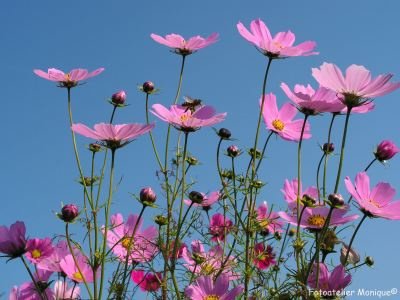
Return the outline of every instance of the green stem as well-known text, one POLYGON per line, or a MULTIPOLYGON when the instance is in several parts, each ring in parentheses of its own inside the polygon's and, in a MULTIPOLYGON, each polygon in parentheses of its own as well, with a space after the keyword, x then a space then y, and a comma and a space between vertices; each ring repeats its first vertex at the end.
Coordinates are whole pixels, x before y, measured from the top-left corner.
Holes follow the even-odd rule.
POLYGON ((347 262, 350 252, 353 242, 362 224, 367 217, 367 214, 364 214, 364 215, 359 223, 356 228, 352 236, 348 247, 347 250, 343 265, 346 266, 347 262))
MULTIPOLYGON (((164 170, 160 159, 159 156, 155 143, 153 136, 152 131, 149 131, 149 135, 151 140, 153 151, 156 157, 161 172, 164 172, 164 170)), ((149 99, 149 95, 150 94, 146 93, 145 107, 146 111, 146 123, 149 124, 149 110, 148 105, 149 99)))
MULTIPOLYGON (((327 169, 328 155, 325 155, 324 165, 323 178, 323 199, 326 199, 326 187, 327 169)), ((332 116, 329 127, 328 134, 328 139, 327 143, 329 144, 331 141, 331 135, 334 121, 337 115, 337 113, 333 113, 332 116)))
POLYGON ((31 279, 39 295, 42 300, 45 300, 43 293, 40 292, 40 289, 30 269, 23 256, 20 256, 21 259, 31 279))
POLYGON ((323 162, 326 155, 324 152, 320 159, 317 167, 316 180, 317 189, 318 195, 318 204, 321 204, 321 195, 319 178, 320 174, 320 170, 323 162))

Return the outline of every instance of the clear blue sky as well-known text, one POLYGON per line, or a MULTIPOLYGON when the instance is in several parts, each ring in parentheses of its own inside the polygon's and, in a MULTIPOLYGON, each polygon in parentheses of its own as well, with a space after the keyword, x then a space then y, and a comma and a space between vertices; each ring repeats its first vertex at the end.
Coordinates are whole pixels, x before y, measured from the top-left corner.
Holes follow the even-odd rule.
MULTIPOLYGON (((239 20, 247 25, 254 18, 262 18, 273 32, 291 29, 296 35, 298 41, 315 40, 320 56, 274 61, 267 90, 276 93, 280 104, 286 100, 279 86, 283 80, 291 86, 296 83, 315 83, 311 76, 311 68, 319 66, 325 61, 335 63, 343 69, 352 63, 365 65, 374 74, 393 72, 400 81, 399 45, 398 31, 400 27, 399 8, 397 1, 289 1, 76 1, 2 1, 0 5, 1 68, 0 77, 2 102, 1 117, 3 121, 0 176, 1 196, 0 224, 9 225, 17 220, 25 221, 29 237, 43 237, 63 232, 63 224, 53 216, 62 203, 80 202, 82 189, 75 182, 77 177, 67 120, 66 92, 32 74, 34 68, 56 67, 66 71, 80 67, 91 69, 105 67, 106 71, 83 86, 73 89, 74 119, 90 125, 108 120, 112 107, 105 101, 115 90, 126 89, 130 106, 117 114, 116 122, 144 122, 144 97, 135 87, 146 80, 153 80, 162 92, 150 100, 167 105, 173 100, 176 87, 180 58, 149 38, 150 34, 179 33, 187 37, 199 34, 204 36, 214 32, 220 32, 220 42, 187 58, 182 94, 200 98, 222 111, 228 111, 228 117, 222 126, 230 128, 240 147, 249 148, 252 142, 247 133, 255 127, 262 77, 266 63, 265 58, 238 34, 235 26, 239 20)), ((376 219, 367 221, 355 243, 361 254, 374 256, 376 267, 356 272, 353 278, 353 286, 373 289, 400 288, 398 277, 400 244, 398 240, 400 222, 376 219)), ((400 91, 376 100, 376 108, 371 114, 352 117, 344 174, 353 177, 372 159, 372 152, 379 141, 388 137, 400 145, 398 116, 400 91)), ((113 212, 120 211, 138 213, 138 207, 127 193, 138 192, 142 186, 152 185, 159 192, 155 175, 156 165, 154 159, 148 155, 150 147, 148 137, 143 137, 118 152, 116 176, 123 179, 114 199, 113 212)), ((281 209, 285 208, 280 191, 285 178, 294 178, 296 173, 295 160, 296 144, 273 139, 261 175, 268 184, 262 197, 281 209)), ((190 138, 190 151, 204 163, 191 174, 198 181, 197 190, 212 191, 219 187, 215 164, 216 137, 211 129, 202 129, 190 138)), ((304 161, 305 186, 314 184, 315 167, 320 156, 318 145, 324 143, 328 117, 319 117, 311 121, 314 138, 304 144, 304 153, 310 154, 304 161)), ((14 284, 20 284, 28 278, 17 261, 6 264, 3 259, 0 263, 0 293, 8 293, 14 284)), ((397 156, 388 166, 374 165, 369 173, 373 182, 382 181, 390 182, 399 189, 399 173, 400 161, 397 156)), ((163 138, 165 126, 157 120, 158 127, 155 131, 156 137, 163 138)), ((78 142, 81 150, 89 141, 79 137, 78 142)), ((82 151, 81 157, 89 163, 89 153, 82 151)), ((343 117, 337 124, 336 130, 342 129, 343 117)), ((352 231, 346 231, 347 242, 352 231)), ((339 145, 337 134, 334 142, 339 145)), ((346 194, 342 184, 341 193, 346 194)), ((337 155, 331 162, 337 162, 337 155)))

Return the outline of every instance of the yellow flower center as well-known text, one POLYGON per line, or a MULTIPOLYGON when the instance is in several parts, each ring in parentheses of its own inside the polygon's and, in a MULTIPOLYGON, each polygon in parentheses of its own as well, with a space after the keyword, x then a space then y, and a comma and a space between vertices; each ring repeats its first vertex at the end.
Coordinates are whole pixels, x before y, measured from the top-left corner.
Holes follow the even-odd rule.
POLYGON ((83 281, 83 276, 79 271, 75 273, 74 272, 73 276, 72 276, 75 281, 83 281))
POLYGON ((132 242, 130 237, 124 237, 121 242, 122 246, 126 249, 128 250, 129 246, 132 249, 134 241, 132 237, 132 242))
POLYGON ((279 131, 282 131, 284 129, 285 125, 281 120, 277 119, 273 120, 272 124, 275 129, 279 131))
POLYGON ((32 258, 36 259, 41 257, 42 254, 40 250, 36 249, 34 249, 31 253, 32 258))
POLYGON ((265 219, 261 219, 263 220, 259 220, 259 222, 258 222, 260 227, 263 228, 267 227, 271 222, 269 221, 271 220, 265 219))
POLYGON ((69 73, 68 73, 66 74, 65 75, 65 81, 67 82, 71 81, 71 77, 69 73))
POLYGON ((189 114, 184 114, 180 116, 181 121, 182 123, 187 122, 190 118, 191 120, 191 115, 189 114))
POLYGON ((281 43, 277 42, 273 42, 274 46, 280 50, 284 48, 284 47, 281 43))
POLYGON ((320 227, 322 228, 325 222, 326 218, 324 216, 318 215, 313 215, 308 218, 308 224, 314 226, 320 227))
POLYGON ((369 202, 370 203, 376 207, 379 208, 383 207, 377 202, 373 199, 370 199, 369 202))
POLYGON ((203 300, 219 300, 220 298, 219 296, 215 295, 208 295, 204 297, 203 300))
POLYGON ((208 275, 212 274, 215 270, 213 266, 209 264, 206 263, 201 266, 202 273, 208 275))

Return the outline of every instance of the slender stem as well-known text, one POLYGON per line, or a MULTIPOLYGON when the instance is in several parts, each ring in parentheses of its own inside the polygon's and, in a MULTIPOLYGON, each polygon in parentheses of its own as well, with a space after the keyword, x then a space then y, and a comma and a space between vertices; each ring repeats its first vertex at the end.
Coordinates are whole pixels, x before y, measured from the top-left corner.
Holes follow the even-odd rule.
POLYGON ((258 170, 264 157, 266 150, 268 144, 271 137, 274 133, 275 132, 271 131, 267 138, 265 143, 264 144, 260 159, 258 162, 256 169, 256 174, 258 170))
POLYGON ((318 203, 321 204, 321 195, 319 178, 321 166, 322 166, 322 162, 323 162, 326 155, 326 153, 324 152, 320 159, 317 167, 316 180, 317 189, 318 195, 318 203))
MULTIPOLYGON (((151 140, 153 151, 156 157, 159 167, 162 172, 164 172, 164 170, 160 159, 159 156, 155 143, 153 136, 152 131, 149 131, 149 135, 151 140)), ((146 93, 145 107, 146 111, 146 123, 149 124, 149 110, 148 105, 149 99, 149 95, 150 94, 146 93)))
POLYGON ((114 117, 114 115, 118 106, 116 105, 114 105, 110 120, 110 124, 111 124, 114 117))
POLYGON ((351 249, 353 242, 357 234, 357 233, 365 219, 367 218, 367 214, 364 214, 364 215, 359 223, 356 228, 352 236, 348 247, 347 250, 343 265, 346 266, 347 262, 351 249))
POLYGON ((21 259, 31 279, 34 285, 37 292, 42 300, 45 300, 43 293, 40 292, 40 289, 30 269, 23 256, 20 256, 21 259))
MULTIPOLYGON (((323 178, 323 199, 326 199, 326 185, 327 171, 327 167, 328 155, 325 155, 324 165, 323 178)), ((328 139, 327 143, 329 144, 331 141, 331 135, 334 121, 337 115, 338 114, 334 113, 333 112, 329 127, 328 134, 328 139)))
POLYGON ((105 220, 104 233, 102 249, 101 261, 100 266, 101 264, 101 274, 100 281, 99 296, 99 300, 101 300, 102 294, 105 278, 104 279, 105 271, 106 257, 105 257, 107 245, 108 228, 109 224, 109 215, 111 206, 113 190, 114 167, 115 161, 115 155, 116 149, 111 149, 111 168, 110 172, 109 191, 107 202, 105 208, 105 220))
POLYGON ((342 141, 341 149, 340 160, 337 174, 335 187, 334 192, 335 193, 337 193, 339 186, 341 175, 342 168, 344 159, 344 153, 346 140, 348 125, 352 107, 348 107, 346 117, 343 134, 342 141))

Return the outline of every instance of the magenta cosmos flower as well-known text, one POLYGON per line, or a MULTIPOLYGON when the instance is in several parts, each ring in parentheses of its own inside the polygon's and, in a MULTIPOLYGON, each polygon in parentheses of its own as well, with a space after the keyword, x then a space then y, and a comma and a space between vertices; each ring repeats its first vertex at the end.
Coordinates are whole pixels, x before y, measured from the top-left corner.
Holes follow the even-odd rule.
POLYGON ((47 72, 39 69, 35 69, 34 72, 37 75, 42 78, 59 83, 59 87, 70 88, 77 86, 79 82, 90 78, 98 75, 104 71, 104 68, 99 68, 91 72, 86 69, 73 69, 68 73, 64 73, 63 71, 53 68, 49 68, 47 72))
POLYGON ((275 255, 271 246, 267 245, 266 247, 264 243, 256 243, 254 247, 254 256, 253 258, 254 264, 258 269, 262 270, 266 269, 277 262, 275 260, 275 255))
POLYGON ((174 52, 184 56, 189 55, 216 42, 217 42, 219 36, 218 33, 214 33, 209 36, 210 37, 204 38, 200 36, 195 36, 190 38, 186 41, 181 35, 175 34, 170 34, 165 36, 165 38, 160 36, 153 33, 150 37, 155 41, 170 48, 174 49, 174 52))
MULTIPOLYGON (((352 278, 350 274, 346 275, 345 267, 341 264, 335 267, 331 274, 325 264, 319 262, 318 289, 321 291, 334 293, 342 291, 345 288, 350 284, 352 278)), ((311 271, 310 275, 308 279, 308 285, 312 288, 316 288, 317 269, 318 265, 314 264, 311 271)))
POLYGON ((41 239, 35 238, 36 239, 31 239, 27 241, 26 248, 26 254, 25 254, 29 261, 33 263, 33 264, 37 264, 44 260, 46 258, 50 256, 54 251, 51 240, 50 238, 41 239))
POLYGON ((162 280, 162 276, 161 272, 155 273, 147 273, 143 270, 136 270, 132 271, 131 276, 132 281, 138 285, 142 291, 153 292, 154 292, 160 289, 162 280))
MULTIPOLYGON (((265 95, 264 102, 263 112, 262 112, 265 124, 266 124, 267 128, 274 132, 286 140, 293 141, 299 141, 300 139, 302 127, 304 121, 300 119, 298 120, 293 120, 297 112, 297 110, 291 103, 287 103, 282 106, 281 110, 278 110, 276 99, 276 96, 272 93, 265 95)), ((303 135, 303 139, 307 139, 311 138, 310 127, 308 121, 305 126, 303 135)), ((261 107, 262 98, 260 100, 260 105, 261 107)))
POLYGON ((263 232, 268 233, 282 232, 282 228, 283 224, 279 219, 279 215, 276 212, 268 211, 268 207, 267 202, 264 201, 257 209, 257 218, 256 218, 259 226, 263 232))
MULTIPOLYGON (((284 198, 288 204, 289 208, 293 210, 298 208, 297 207, 297 202, 298 184, 298 180, 294 179, 290 181, 286 179, 282 190, 281 191, 283 194, 284 198)), ((318 199, 318 192, 317 188, 313 186, 309 187, 304 191, 302 190, 302 186, 300 182, 300 194, 302 199, 305 195, 306 195, 314 199, 318 199)))
POLYGON ((145 125, 143 124, 122 124, 116 125, 105 123, 94 124, 94 129, 92 129, 83 124, 73 124, 71 129, 75 132, 86 137, 90 138, 104 142, 104 146, 112 149, 116 149, 124 146, 130 142, 133 139, 148 132, 154 128, 154 124, 145 125))
MULTIPOLYGON (((75 264, 74 258, 69 254, 61 260, 60 265, 62 271, 66 274, 68 278, 78 283, 84 282, 89 283, 94 281, 93 271, 91 266, 89 264, 88 260, 85 256, 81 255, 75 256, 77 264, 75 264)), ((100 271, 100 267, 96 272, 96 276, 98 276, 100 271)))
POLYGON ((202 193, 201 194, 203 197, 203 199, 201 203, 195 203, 191 201, 193 200, 187 199, 184 200, 185 204, 190 205, 192 204, 195 207, 201 207, 205 210, 207 211, 212 208, 210 207, 214 204, 219 201, 220 198, 221 200, 221 194, 219 191, 215 191, 208 194, 202 193))
POLYGON ((347 68, 345 76, 336 65, 324 62, 320 68, 312 68, 312 76, 317 80, 320 85, 332 90, 341 95, 342 99, 346 106, 351 107, 356 107, 364 104, 368 101, 376 97, 384 95, 393 91, 400 87, 400 83, 393 83, 388 81, 394 76, 391 74, 379 75, 373 79, 371 77, 370 71, 363 66, 353 64, 347 68))
POLYGON ((377 147, 376 151, 374 152, 375 158, 381 162, 384 162, 394 157, 400 150, 392 141, 388 140, 383 140, 377 147))
MULTIPOLYGON (((301 220, 300 221, 300 227, 301 227, 313 230, 320 230, 322 229, 329 214, 330 208, 326 207, 306 207, 303 211, 301 220)), ((334 209, 332 212, 329 224, 329 226, 341 225, 352 221, 358 218, 360 216, 356 215, 345 216, 347 209, 334 209)), ((297 225, 298 223, 296 215, 291 213, 289 214, 285 212, 279 212, 278 215, 289 223, 293 225, 297 225)))
POLYGON ((370 217, 380 217, 392 220, 400 220, 400 201, 392 201, 396 193, 395 189, 390 186, 390 184, 382 182, 379 183, 370 191, 370 180, 365 171, 357 174, 354 186, 349 177, 345 177, 345 184, 348 191, 354 198, 357 202, 362 212, 370 217))
POLYGON ((312 41, 307 41, 293 47, 295 40, 295 35, 291 31, 285 32, 278 32, 273 38, 268 28, 262 20, 258 19, 259 20, 253 20, 250 25, 250 31, 247 30, 244 25, 240 22, 237 24, 237 28, 242 37, 257 47, 262 53, 270 58, 280 58, 296 56, 306 56, 319 54, 313 51, 316 45, 316 43, 312 41))
MULTIPOLYGON (((155 240, 158 234, 157 229, 152 225, 141 232, 141 228, 143 220, 139 219, 137 215, 129 215, 125 224, 121 214, 116 214, 111 217, 111 224, 112 228, 107 232, 107 242, 112 251, 121 261, 125 262, 130 247, 130 253, 128 263, 131 264, 134 262, 147 262, 152 260, 157 251, 156 242, 155 240), (136 231, 134 231, 136 226, 136 231)), ((104 226, 102 229, 104 235, 104 226)))
POLYGON ((205 126, 210 126, 219 123, 225 119, 226 113, 216 114, 215 109, 210 106, 203 106, 193 112, 186 107, 179 105, 173 105, 168 109, 160 104, 154 104, 152 107, 152 113, 159 118, 164 121, 169 123, 179 130, 186 132, 192 132, 197 130, 205 126))
POLYGON ((5 226, 0 226, 0 253, 5 253, 8 257, 13 258, 19 257, 27 251, 25 250, 27 241, 25 236, 26 232, 25 224, 21 221, 17 221, 17 222, 13 224, 8 228, 5 226))
POLYGON ((189 286, 185 290, 185 296, 192 300, 235 300, 237 296, 241 294, 244 288, 242 285, 238 285, 233 289, 229 291, 229 284, 230 280, 228 276, 222 274, 216 279, 215 283, 212 276, 202 276, 198 278, 195 283, 189 286))
POLYGON ((232 230, 233 226, 233 222, 228 218, 219 213, 213 215, 211 219, 209 228, 209 232, 212 236, 211 240, 215 242, 219 242, 224 241, 227 234, 232 230))

